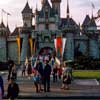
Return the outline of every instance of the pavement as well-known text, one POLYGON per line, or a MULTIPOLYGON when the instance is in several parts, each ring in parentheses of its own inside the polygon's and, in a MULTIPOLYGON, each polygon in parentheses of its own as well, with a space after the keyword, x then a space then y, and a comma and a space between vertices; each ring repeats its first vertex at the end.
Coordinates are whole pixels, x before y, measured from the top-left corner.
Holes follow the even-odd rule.
MULTIPOLYGON (((18 98, 19 99, 21 99, 22 100, 23 98, 28 99, 41 99, 39 98, 43 99, 47 98, 52 99, 58 98, 58 99, 62 98, 79 99, 83 98, 84 99, 91 99, 89 98, 94 99, 99 98, 99 100, 100 100, 100 85, 99 81, 98 81, 95 79, 73 79, 72 83, 69 90, 62 90, 61 88, 62 80, 59 80, 55 83, 53 83, 52 78, 51 76, 51 87, 50 92, 45 92, 37 93, 35 92, 35 88, 32 76, 31 79, 28 79, 27 75, 26 77, 22 77, 21 75, 21 71, 19 70, 17 74, 18 78, 17 76, 17 81, 15 81, 19 84, 20 92, 18 98)), ((0 72, 1 76, 2 75, 4 82, 4 88, 5 92, 4 99, 6 99, 7 89, 8 83, 7 78, 8 72, 6 71, 4 72, 0 72)))

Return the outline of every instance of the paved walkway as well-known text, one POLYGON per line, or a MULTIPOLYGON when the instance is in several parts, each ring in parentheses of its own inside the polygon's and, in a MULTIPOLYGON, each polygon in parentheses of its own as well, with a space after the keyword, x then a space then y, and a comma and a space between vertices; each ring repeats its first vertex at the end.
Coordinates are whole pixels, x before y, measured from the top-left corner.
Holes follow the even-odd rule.
MULTIPOLYGON (((73 98, 76 97, 100 97, 100 85, 97 80, 93 79, 95 80, 84 80, 74 79, 74 80, 71 85, 69 90, 64 90, 60 89, 61 85, 61 82, 63 81, 59 80, 58 81, 57 83, 53 83, 52 81, 52 77, 51 80, 51 92, 46 93, 44 92, 39 93, 35 93, 35 88, 34 83, 32 78, 30 79, 29 79, 26 77, 22 77, 21 75, 21 71, 18 71, 18 77, 17 82, 19 85, 20 89, 19 98, 33 98, 42 97, 40 98, 49 97, 73 97, 73 98), (93 84, 88 84, 91 83, 93 84)), ((8 82, 7 79, 7 71, 6 73, 2 73, 3 79, 4 79, 5 97, 6 97, 8 82)))

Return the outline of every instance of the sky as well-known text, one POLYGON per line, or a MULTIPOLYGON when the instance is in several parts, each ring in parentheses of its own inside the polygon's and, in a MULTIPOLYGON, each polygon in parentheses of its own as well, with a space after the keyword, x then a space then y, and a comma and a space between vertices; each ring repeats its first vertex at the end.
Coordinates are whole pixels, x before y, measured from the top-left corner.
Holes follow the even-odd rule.
MULTIPOLYGON (((12 33, 13 31, 14 30, 16 26, 22 26, 23 24, 21 12, 25 6, 27 1, 28 1, 30 6, 33 10, 33 14, 34 12, 36 7, 36 3, 39 10, 41 9, 41 0, 0 0, 0 21, 1 23, 2 15, 2 9, 3 9, 7 12, 11 14, 11 15, 8 16, 8 19, 9 27, 12 33)), ((94 4, 95 8, 94 7, 93 12, 94 16, 97 16, 97 13, 100 8, 100 0, 69 0, 70 16, 75 20, 77 24, 82 23, 87 13, 88 14, 91 16, 92 14, 92 6, 91 1, 94 4)), ((67 0, 62 0, 61 5, 61 17, 65 18, 66 16, 67 0)), ((5 25, 7 25, 7 17, 6 13, 3 13, 3 20, 5 25)), ((49 1, 50 3, 50 0, 49 1)))

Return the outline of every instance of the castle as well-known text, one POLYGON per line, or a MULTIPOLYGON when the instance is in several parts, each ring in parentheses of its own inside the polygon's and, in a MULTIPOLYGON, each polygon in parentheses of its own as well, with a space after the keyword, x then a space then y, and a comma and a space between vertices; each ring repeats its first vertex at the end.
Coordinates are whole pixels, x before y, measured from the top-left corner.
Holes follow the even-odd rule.
POLYGON ((96 58, 100 58, 100 30, 97 29, 97 24, 96 26, 95 20, 93 16, 91 17, 88 15, 86 15, 86 16, 82 24, 83 25, 78 25, 70 16, 69 2, 67 1, 67 9, 66 18, 61 18, 60 15, 60 8, 61 0, 51 0, 52 7, 49 3, 48 0, 42 0, 42 7, 40 11, 36 8, 34 15, 32 11, 32 10, 29 6, 28 1, 26 4, 24 8, 21 13, 22 13, 23 22, 23 26, 21 27, 16 27, 14 31, 11 33, 10 33, 8 25, 7 24, 7 28, 3 23, 3 21, 1 22, 0 27, 0 61, 6 61, 8 57, 16 62, 18 61, 18 58, 20 56, 20 61, 25 61, 26 57, 28 57, 28 58, 35 54, 36 55, 40 53, 40 54, 44 52, 45 53, 51 53, 51 54, 55 52, 54 39, 57 37, 61 37, 61 36, 67 39, 66 41, 63 58, 66 60, 74 60, 76 56, 77 56, 80 54, 84 55, 89 56, 95 59, 96 58), (17 38, 20 37, 20 54, 18 57, 18 48, 17 38), (32 21, 33 17, 35 20, 35 25, 32 25, 32 21))

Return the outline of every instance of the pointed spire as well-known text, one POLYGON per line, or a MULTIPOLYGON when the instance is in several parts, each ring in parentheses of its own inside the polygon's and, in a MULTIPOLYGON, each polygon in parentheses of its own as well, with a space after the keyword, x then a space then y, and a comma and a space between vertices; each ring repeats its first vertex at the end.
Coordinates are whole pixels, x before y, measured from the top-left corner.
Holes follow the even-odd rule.
POLYGON ((1 23, 3 23, 3 9, 1 12, 1 23))
POLYGON ((23 13, 32 13, 32 10, 29 5, 28 0, 22 12, 23 13))
POLYGON ((10 31, 8 23, 7 25, 7 30, 8 36, 10 33, 10 31))
POLYGON ((36 3, 36 11, 38 11, 38 5, 36 3))
POLYGON ((36 3, 36 6, 35 13, 38 14, 38 7, 36 3))
POLYGON ((92 16, 91 20, 90 18, 89 26, 94 27, 96 27, 97 26, 95 20, 93 16, 92 16))
POLYGON ((86 16, 82 24, 82 27, 87 27, 90 21, 91 20, 89 15, 86 15, 86 16))
POLYGON ((49 6, 50 6, 50 5, 48 1, 49 0, 42 0, 42 7, 46 5, 49 6))
POLYGON ((6 28, 2 20, 0 27, 2 28, 6 28))
POLYGON ((67 18, 69 18, 69 0, 67 0, 67 18))

